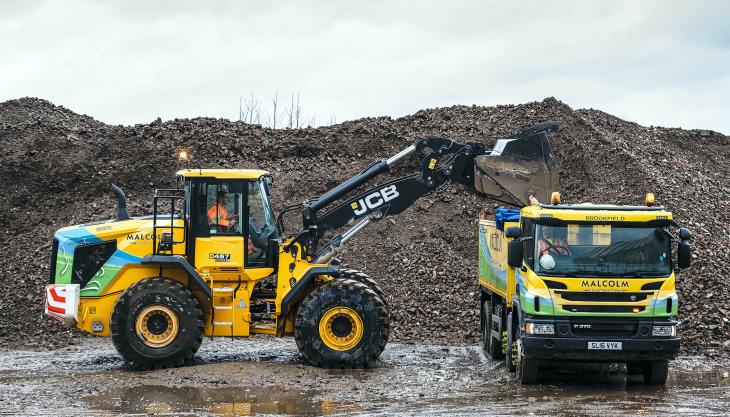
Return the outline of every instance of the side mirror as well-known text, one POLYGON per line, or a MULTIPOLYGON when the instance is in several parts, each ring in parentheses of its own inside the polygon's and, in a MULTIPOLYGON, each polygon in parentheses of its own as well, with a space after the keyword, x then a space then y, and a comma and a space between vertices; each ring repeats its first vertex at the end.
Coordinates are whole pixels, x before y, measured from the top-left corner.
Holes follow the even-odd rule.
POLYGON ((686 241, 691 239, 692 237, 692 232, 689 230, 685 228, 680 228, 679 231, 679 237, 682 241, 686 241))
POLYGON ((506 229, 506 237, 509 238, 517 238, 521 237, 521 231, 520 227, 516 226, 511 226, 506 229))
POLYGON ((680 241, 678 244, 678 265, 677 265, 680 269, 689 268, 691 265, 691 247, 688 242, 680 241))
POLYGON ((512 267, 521 267, 523 262, 523 244, 522 240, 517 239, 509 242, 508 245, 508 265, 512 267))

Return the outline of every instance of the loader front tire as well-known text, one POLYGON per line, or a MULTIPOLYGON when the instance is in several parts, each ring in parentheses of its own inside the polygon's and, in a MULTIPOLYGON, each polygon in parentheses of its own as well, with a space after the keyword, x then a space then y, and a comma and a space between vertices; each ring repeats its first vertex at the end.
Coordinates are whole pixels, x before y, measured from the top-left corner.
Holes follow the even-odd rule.
POLYGON ((113 342, 118 352, 134 369, 156 369, 180 366, 191 360, 202 342, 204 323, 201 309, 197 300, 186 287, 174 280, 158 277, 137 282, 125 290, 116 302, 111 318, 110 329, 113 342))
POLYGON ((346 269, 340 271, 341 278, 348 279, 352 279, 361 282, 366 285, 374 291, 387 306, 387 298, 385 293, 377 282, 371 277, 367 274, 361 271, 353 269, 346 269))
POLYGON ((326 368, 363 368, 372 366, 379 357, 387 343, 390 328, 388 307, 375 291, 363 283, 352 279, 335 279, 313 290, 304 300, 299 307, 295 321, 295 339, 298 347, 307 362, 315 366, 326 368))

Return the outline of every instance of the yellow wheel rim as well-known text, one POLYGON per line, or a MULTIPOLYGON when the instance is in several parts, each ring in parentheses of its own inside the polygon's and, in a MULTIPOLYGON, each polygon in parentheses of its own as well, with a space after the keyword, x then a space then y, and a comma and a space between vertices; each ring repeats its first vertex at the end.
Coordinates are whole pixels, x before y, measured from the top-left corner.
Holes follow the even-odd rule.
POLYGON ((326 346, 333 350, 340 351, 344 351, 352 349, 359 343, 362 338, 364 330, 363 322, 359 314, 354 310, 347 307, 334 307, 327 311, 320 320, 319 325, 319 331, 320 337, 326 346))
POLYGON ((136 321, 136 333, 139 339, 146 345, 153 348, 161 348, 170 344, 176 337, 179 331, 179 325, 177 316, 169 307, 162 305, 151 305, 144 308, 138 315, 136 321))

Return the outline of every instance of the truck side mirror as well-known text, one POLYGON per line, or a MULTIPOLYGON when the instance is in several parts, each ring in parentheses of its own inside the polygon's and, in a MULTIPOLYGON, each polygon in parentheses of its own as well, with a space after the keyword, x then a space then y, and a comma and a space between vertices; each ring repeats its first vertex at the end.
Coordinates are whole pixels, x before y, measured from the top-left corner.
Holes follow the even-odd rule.
POLYGON ((517 238, 521 237, 521 231, 520 227, 516 226, 511 226, 506 229, 506 237, 509 238, 517 238))
POLYGON ((682 241, 686 241, 691 239, 692 237, 692 232, 689 230, 685 228, 680 228, 679 231, 679 237, 682 241))
POLYGON ((680 241, 678 244, 678 266, 680 269, 689 268, 691 265, 691 248, 690 244, 684 241, 680 241))
POLYGON ((508 265, 511 267, 521 267, 523 262, 523 243, 521 239, 516 239, 508 242, 508 265))

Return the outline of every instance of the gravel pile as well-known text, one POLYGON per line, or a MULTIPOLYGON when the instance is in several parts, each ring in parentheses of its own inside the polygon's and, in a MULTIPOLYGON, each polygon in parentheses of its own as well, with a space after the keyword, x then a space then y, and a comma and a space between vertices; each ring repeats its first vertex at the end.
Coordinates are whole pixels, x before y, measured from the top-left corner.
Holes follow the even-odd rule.
MULTIPOLYGON (((115 201, 108 187, 113 180, 127 191, 131 215, 150 214, 153 189, 171 186, 176 165, 175 151, 186 148, 193 157, 193 167, 256 167, 270 170, 275 177, 273 202, 276 208, 305 200, 356 174, 375 159, 388 157, 412 143, 418 135, 443 134, 458 140, 477 140, 491 146, 497 137, 549 120, 563 121, 565 128, 550 138, 559 164, 564 201, 640 204, 646 191, 655 193, 658 201, 674 212, 677 220, 694 231, 695 265, 679 277, 681 320, 685 351, 717 355, 730 353, 730 288, 725 282, 730 273, 730 139, 716 132, 644 127, 595 110, 575 110, 552 98, 528 104, 490 107, 460 106, 423 110, 405 118, 367 118, 319 128, 274 130, 244 123, 212 118, 181 119, 130 126, 110 126, 39 99, 27 98, 0 103, 0 278, 4 290, 0 294, 0 346, 42 348, 68 344, 80 335, 42 316, 42 288, 48 280, 50 243, 53 232, 61 226, 113 218, 115 201)), ((449 344, 475 343, 478 339, 477 220, 480 210, 492 211, 497 204, 468 194, 459 186, 449 186, 422 200, 401 215, 370 226, 353 240, 343 257, 347 265, 366 270, 384 286, 393 315, 393 338, 398 341, 449 344)), ((381 181, 414 171, 418 165, 415 154, 381 181)))

